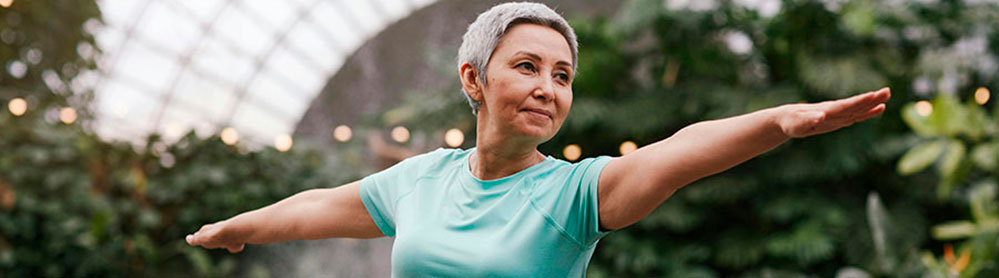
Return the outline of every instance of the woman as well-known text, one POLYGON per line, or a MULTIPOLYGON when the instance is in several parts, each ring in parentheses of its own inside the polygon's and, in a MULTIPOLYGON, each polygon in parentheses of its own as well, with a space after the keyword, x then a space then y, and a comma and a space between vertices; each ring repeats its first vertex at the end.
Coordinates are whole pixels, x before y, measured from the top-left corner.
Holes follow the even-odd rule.
POLYGON ((638 222, 681 187, 703 177, 723 171, 775 147, 788 139, 829 132, 881 114, 890 95, 888 88, 844 99, 813 104, 791 104, 726 119, 701 122, 684 128, 671 137, 617 158, 602 156, 572 164, 541 154, 536 147, 555 136, 570 110, 577 49, 575 34, 563 18, 544 5, 529 3, 500 4, 481 14, 468 28, 459 51, 458 78, 477 118, 476 147, 468 150, 442 149, 407 159, 390 168, 342 187, 304 191, 275 204, 203 227, 187 238, 188 244, 239 252, 245 245, 305 239, 395 236, 392 260, 393 276, 510 277, 535 276, 550 277, 583 276, 597 241, 609 232, 638 222))

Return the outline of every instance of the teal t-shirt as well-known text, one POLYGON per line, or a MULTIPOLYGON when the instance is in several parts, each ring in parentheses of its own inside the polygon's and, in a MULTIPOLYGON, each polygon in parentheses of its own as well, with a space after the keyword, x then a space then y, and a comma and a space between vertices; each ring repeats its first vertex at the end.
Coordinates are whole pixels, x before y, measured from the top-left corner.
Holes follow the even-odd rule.
POLYGON ((544 161, 505 178, 483 181, 470 174, 468 159, 473 150, 441 149, 407 159, 385 170, 361 180, 360 197, 375 223, 386 236, 395 237, 392 253, 392 272, 394 277, 583 277, 597 242, 606 232, 599 229, 597 198, 598 177, 611 157, 603 156, 571 163, 548 156, 544 161))

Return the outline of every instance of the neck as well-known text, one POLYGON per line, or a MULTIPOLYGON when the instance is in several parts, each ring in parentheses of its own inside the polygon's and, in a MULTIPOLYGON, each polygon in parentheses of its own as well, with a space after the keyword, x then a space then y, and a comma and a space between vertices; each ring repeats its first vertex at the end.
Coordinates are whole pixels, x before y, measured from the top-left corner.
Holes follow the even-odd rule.
POLYGON ((517 138, 507 135, 509 133, 489 128, 489 124, 484 123, 482 117, 479 117, 477 126, 476 151, 470 159, 470 169, 473 175, 482 180, 488 180, 497 179, 512 175, 544 160, 544 155, 537 151, 537 145, 528 138, 517 138))

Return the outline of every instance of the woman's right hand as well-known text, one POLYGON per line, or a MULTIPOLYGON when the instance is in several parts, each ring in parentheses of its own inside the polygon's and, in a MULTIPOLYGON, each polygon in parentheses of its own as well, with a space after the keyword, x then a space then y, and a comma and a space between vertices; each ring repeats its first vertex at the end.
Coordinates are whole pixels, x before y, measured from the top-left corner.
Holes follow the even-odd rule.
POLYGON ((192 246, 200 246, 211 249, 220 248, 225 248, 231 253, 237 253, 242 251, 245 246, 245 242, 237 242, 222 232, 230 225, 229 220, 226 220, 202 226, 198 231, 191 235, 186 235, 186 242, 192 246))
POLYGON ((384 236, 370 216, 361 200, 359 191, 360 180, 335 188, 323 188, 307 190, 260 209, 242 213, 226 220, 203 226, 193 234, 186 236, 186 242, 192 246, 199 246, 210 249, 225 248, 231 253, 241 252, 247 244, 264 244, 296 240, 311 240, 338 237, 371 238, 384 236))

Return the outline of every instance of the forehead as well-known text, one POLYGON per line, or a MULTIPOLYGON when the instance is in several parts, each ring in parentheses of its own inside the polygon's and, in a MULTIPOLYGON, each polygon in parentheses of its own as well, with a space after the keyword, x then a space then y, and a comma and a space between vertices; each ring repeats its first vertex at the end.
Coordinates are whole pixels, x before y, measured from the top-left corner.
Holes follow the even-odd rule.
POLYGON ((535 24, 525 23, 515 25, 508 29, 499 42, 495 51, 494 56, 506 57, 514 54, 520 51, 530 52, 538 55, 545 59, 552 59, 551 62, 564 61, 571 64, 572 60, 571 51, 568 43, 563 35, 554 29, 549 27, 535 24))

